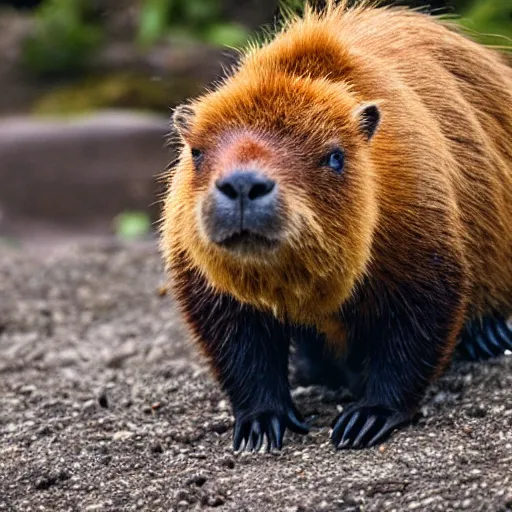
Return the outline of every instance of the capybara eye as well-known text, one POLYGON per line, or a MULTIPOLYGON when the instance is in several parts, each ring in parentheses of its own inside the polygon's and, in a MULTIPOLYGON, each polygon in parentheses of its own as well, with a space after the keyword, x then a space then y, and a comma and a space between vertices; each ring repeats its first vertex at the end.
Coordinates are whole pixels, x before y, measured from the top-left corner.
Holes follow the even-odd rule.
POLYGON ((338 149, 333 151, 327 156, 326 161, 326 165, 335 171, 339 173, 343 171, 344 165, 344 155, 342 151, 338 149))
POLYGON ((196 148, 192 148, 191 150, 191 154, 194 161, 194 163, 197 167, 201 161, 203 156, 203 152, 200 150, 196 148))

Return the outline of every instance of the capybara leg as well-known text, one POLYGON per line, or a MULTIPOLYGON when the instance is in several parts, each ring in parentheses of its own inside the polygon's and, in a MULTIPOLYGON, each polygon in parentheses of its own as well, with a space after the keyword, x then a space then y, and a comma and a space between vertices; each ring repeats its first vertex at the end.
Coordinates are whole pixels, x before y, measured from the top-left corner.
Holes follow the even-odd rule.
POLYGON ((243 449, 259 451, 266 437, 268 449, 281 449, 285 428, 300 433, 307 433, 308 427, 302 421, 292 401, 288 379, 288 360, 290 337, 289 329, 271 315, 242 304, 229 295, 216 294, 203 282, 200 276, 189 273, 182 277, 177 298, 199 342, 210 361, 217 377, 231 401, 235 418, 233 446, 235 450, 243 449))
POLYGON ((456 272, 452 271, 449 279, 434 275, 429 282, 418 284, 405 284, 395 288, 391 292, 384 289, 380 290, 379 295, 381 302, 377 314, 354 316, 350 345, 366 342, 366 386, 362 399, 346 408, 335 421, 332 436, 333 443, 339 449, 368 447, 381 442, 392 433, 394 429, 408 422, 414 415, 429 383, 451 358, 464 317, 462 286, 457 286, 456 272))

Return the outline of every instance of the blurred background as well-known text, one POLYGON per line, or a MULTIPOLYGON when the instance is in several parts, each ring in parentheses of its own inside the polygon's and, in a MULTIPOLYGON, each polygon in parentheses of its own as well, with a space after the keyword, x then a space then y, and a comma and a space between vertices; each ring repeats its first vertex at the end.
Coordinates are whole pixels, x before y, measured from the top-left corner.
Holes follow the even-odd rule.
MULTIPOLYGON (((173 158, 173 149, 164 146, 171 109, 186 98, 198 94, 204 86, 222 74, 221 65, 234 62, 234 48, 241 47, 260 25, 273 23, 278 0, 0 0, 0 244, 40 247, 85 237, 116 237, 137 239, 151 236, 159 211, 158 195, 163 190, 157 176, 173 158)), ((459 14, 457 22, 477 33, 483 43, 508 46, 512 37, 512 0, 430 0, 430 11, 450 16, 459 14)), ((416 7, 429 3, 410 0, 401 2, 416 7)))

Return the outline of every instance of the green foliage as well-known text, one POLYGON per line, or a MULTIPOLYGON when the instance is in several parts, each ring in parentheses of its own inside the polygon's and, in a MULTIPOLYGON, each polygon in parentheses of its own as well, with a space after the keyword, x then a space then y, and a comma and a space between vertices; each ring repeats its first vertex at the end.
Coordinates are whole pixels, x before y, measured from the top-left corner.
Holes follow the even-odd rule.
POLYGON ((65 116, 83 114, 100 109, 109 108, 131 109, 167 113, 169 104, 179 103, 189 95, 200 91, 201 85, 188 76, 176 76, 171 79, 161 80, 154 80, 143 74, 138 74, 131 72, 124 72, 89 77, 71 84, 50 90, 40 97, 34 106, 33 111, 36 115, 47 116, 65 116))
POLYGON ((89 60, 101 43, 101 31, 99 27, 87 21, 88 7, 88 0, 47 0, 36 10, 36 25, 34 33, 25 40, 22 50, 22 58, 24 65, 38 76, 50 78, 79 73, 85 68, 89 60))
POLYGON ((473 0, 462 12, 463 17, 459 22, 469 30, 477 32, 474 36, 481 42, 486 44, 497 45, 512 47, 512 0, 473 0))
POLYGON ((306 3, 314 7, 318 7, 319 4, 317 0, 279 0, 278 3, 279 8, 285 15, 288 13, 295 13, 300 15, 304 12, 306 3))
POLYGON ((216 23, 205 30, 204 35, 205 40, 213 44, 220 46, 238 47, 246 41, 248 37, 247 29, 237 24, 229 23, 216 23))
POLYGON ((141 11, 138 39, 139 43, 144 47, 150 46, 168 35, 173 39, 188 40, 199 40, 218 45, 240 46, 248 37, 247 30, 242 26, 232 23, 223 22, 221 16, 221 5, 219 0, 144 0, 141 11))
MULTIPOLYGON (((85 70, 91 59, 99 48, 105 34, 100 19, 91 22, 95 8, 98 13, 103 2, 88 0, 44 0, 35 12, 35 30, 25 41, 22 50, 22 59, 26 68, 37 76, 45 78, 55 78, 79 74, 85 70)), ((169 37, 173 42, 193 40, 223 46, 240 47, 246 40, 248 36, 246 27, 224 20, 223 0, 133 0, 140 8, 139 12, 137 41, 141 47, 147 48, 169 37)), ((448 2, 461 17, 457 22, 474 33, 474 37, 483 43, 512 47, 512 0, 448 0, 448 2)), ((302 12, 305 0, 275 0, 275 4, 280 4, 284 12, 302 12)), ((411 5, 427 3, 420 0, 396 0, 411 5)), ((311 0, 314 5, 321 4, 323 0, 311 0)), ((395 0, 385 0, 385 3, 394 3, 395 0)))
POLYGON ((146 0, 143 5, 141 11, 139 25, 139 36, 138 34, 139 43, 144 46, 150 46, 161 38, 165 33, 167 29, 167 20, 170 14, 173 0, 146 0))
POLYGON ((114 221, 116 235, 121 238, 131 240, 143 237, 149 233, 151 229, 151 223, 148 213, 137 211, 127 211, 117 216, 114 221))

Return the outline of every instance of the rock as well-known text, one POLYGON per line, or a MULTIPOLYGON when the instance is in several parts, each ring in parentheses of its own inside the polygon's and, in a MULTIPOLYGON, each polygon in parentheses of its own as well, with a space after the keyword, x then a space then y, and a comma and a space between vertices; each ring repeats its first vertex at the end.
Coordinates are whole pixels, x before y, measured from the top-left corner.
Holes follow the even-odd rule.
POLYGON ((124 210, 147 210, 149 205, 154 203, 158 186, 154 177, 164 169, 173 156, 164 146, 164 141, 169 129, 167 119, 158 116, 124 113, 104 112, 71 120, 35 120, 31 118, 7 118, 0 121, 0 202, 3 214, 3 223, 7 229, 19 219, 35 219, 39 222, 94 224, 102 220, 104 225, 110 226, 112 219, 124 210))
POLYGON ((127 431, 118 431, 114 433, 113 438, 114 441, 125 441, 131 438, 134 434, 133 432, 127 431))

